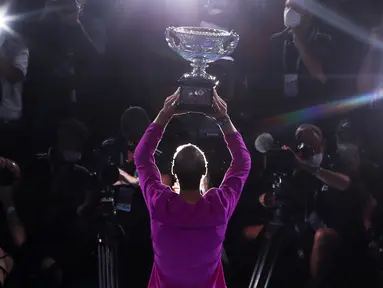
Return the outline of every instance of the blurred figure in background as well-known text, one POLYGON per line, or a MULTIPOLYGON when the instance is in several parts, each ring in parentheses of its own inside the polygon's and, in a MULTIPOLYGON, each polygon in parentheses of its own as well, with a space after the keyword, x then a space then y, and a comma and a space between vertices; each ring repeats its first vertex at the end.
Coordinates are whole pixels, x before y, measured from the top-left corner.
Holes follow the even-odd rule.
POLYGON ((12 279, 12 274, 15 263, 19 264, 20 249, 26 240, 26 235, 24 227, 19 219, 16 209, 14 199, 20 184, 20 171, 18 165, 8 159, 0 158, 0 287, 3 287, 5 281, 12 280, 18 280, 16 279, 12 279))
MULTIPOLYGON (((8 29, 12 29, 12 22, 5 23, 9 28, 0 28, 0 134, 2 140, 0 144, 0 155, 20 161, 25 150, 20 148, 20 145, 23 141, 22 137, 24 133, 23 117, 23 103, 22 98, 23 86, 23 82, 27 73, 28 65, 29 53, 28 49, 22 39, 14 33, 11 33, 8 29)), ((0 0, 0 9, 10 10, 8 1, 0 0)), ((1 17, 6 17, 6 15, 1 17)))
POLYGON ((271 89, 274 90, 273 94, 280 99, 287 105, 289 111, 303 108, 314 103, 320 103, 324 101, 324 97, 328 95, 330 89, 327 75, 332 72, 330 71, 331 51, 331 36, 322 32, 320 20, 308 12, 303 5, 298 5, 296 1, 287 0, 285 5, 284 18, 285 30, 272 36, 270 42, 272 51, 271 55, 270 78, 271 89))
POLYGON ((44 149, 53 142, 55 130, 59 122, 68 117, 75 116, 77 104, 80 96, 79 92, 89 80, 89 68, 98 56, 98 51, 80 21, 81 11, 75 0, 61 0, 57 1, 47 0, 43 12, 30 30, 30 48, 33 54, 31 60, 30 71, 28 79, 28 95, 33 98, 34 109, 32 114, 35 132, 40 136, 33 140, 41 143, 37 150, 44 149))
POLYGON ((41 274, 41 281, 48 287, 59 287, 65 278, 65 286, 70 283, 88 267, 82 264, 82 256, 90 249, 83 242, 88 227, 78 227, 79 221, 78 215, 81 206, 86 206, 88 200, 87 196, 93 195, 89 192, 91 179, 90 174, 87 169, 80 165, 84 144, 88 136, 88 131, 84 124, 75 119, 68 119, 60 124, 57 134, 56 143, 44 154, 38 154, 35 160, 25 170, 25 177, 20 197, 21 215, 27 229, 30 249, 28 262, 35 273, 41 274))

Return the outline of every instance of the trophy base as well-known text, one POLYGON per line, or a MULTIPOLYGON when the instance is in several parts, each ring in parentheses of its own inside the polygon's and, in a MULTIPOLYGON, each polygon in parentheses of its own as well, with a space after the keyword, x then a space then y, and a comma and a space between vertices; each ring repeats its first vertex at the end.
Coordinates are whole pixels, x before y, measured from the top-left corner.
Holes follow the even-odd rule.
POLYGON ((186 78, 182 77, 178 82, 181 86, 180 95, 180 99, 177 108, 178 111, 197 112, 199 113, 210 114, 214 112, 213 107, 213 96, 214 94, 213 89, 217 84, 209 79, 201 78, 186 78))

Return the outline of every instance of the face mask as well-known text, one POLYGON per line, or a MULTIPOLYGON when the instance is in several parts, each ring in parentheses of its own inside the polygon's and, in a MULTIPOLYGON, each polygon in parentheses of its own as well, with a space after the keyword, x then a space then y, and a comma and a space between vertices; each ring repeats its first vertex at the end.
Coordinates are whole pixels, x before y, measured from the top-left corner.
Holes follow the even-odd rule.
POLYGON ((340 156, 343 160, 349 160, 354 159, 359 150, 357 146, 353 144, 349 143, 348 143, 337 144, 338 148, 338 152, 340 156))
POLYGON ((302 16, 297 12, 291 8, 287 7, 286 7, 284 11, 284 23, 287 28, 294 28, 300 25, 302 16))
POLYGON ((75 151, 66 150, 62 152, 62 156, 65 161, 70 162, 76 162, 80 160, 82 156, 83 155, 79 152, 75 151))
POLYGON ((323 160, 323 153, 318 153, 320 154, 316 154, 312 156, 310 160, 311 164, 313 164, 315 166, 319 167, 321 164, 323 160))

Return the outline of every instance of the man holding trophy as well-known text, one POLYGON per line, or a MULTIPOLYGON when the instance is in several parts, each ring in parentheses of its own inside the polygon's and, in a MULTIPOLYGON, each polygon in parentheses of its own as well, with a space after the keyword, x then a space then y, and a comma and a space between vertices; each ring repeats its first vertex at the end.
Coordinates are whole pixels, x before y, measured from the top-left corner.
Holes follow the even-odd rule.
POLYGON ((197 146, 190 144, 184 145, 178 148, 173 158, 172 173, 176 178, 180 187, 179 195, 162 183, 160 174, 154 160, 154 153, 168 123, 176 113, 177 106, 181 98, 178 92, 167 98, 162 109, 153 123, 149 126, 136 149, 134 157, 141 187, 151 217, 151 230, 154 253, 154 264, 148 287, 153 288, 165 287, 170 288, 222 288, 226 287, 221 257, 227 224, 237 204, 251 167, 251 158, 241 136, 232 123, 227 113, 227 105, 216 93, 213 88, 213 107, 215 118, 220 127, 232 156, 232 162, 219 188, 213 188, 201 195, 199 186, 207 174, 207 162, 204 154, 197 146))

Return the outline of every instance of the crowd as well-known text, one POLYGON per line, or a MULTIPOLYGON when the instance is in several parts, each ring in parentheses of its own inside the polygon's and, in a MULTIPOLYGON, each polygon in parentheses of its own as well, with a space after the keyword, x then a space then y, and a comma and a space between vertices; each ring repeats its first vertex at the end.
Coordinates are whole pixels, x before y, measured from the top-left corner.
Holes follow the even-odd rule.
MULTIPOLYGON (((269 114, 274 115, 306 109, 313 105, 356 95, 374 93, 378 96, 359 103, 371 104, 344 110, 329 121, 326 114, 305 113, 310 117, 291 123, 273 123, 260 121, 255 125, 245 125, 238 130, 253 132, 243 136, 253 138, 255 132, 270 132, 287 145, 280 149, 293 156, 294 164, 283 183, 281 199, 276 199, 275 181, 276 171, 258 169, 260 154, 249 152, 242 137, 232 123, 226 102, 214 91, 214 113, 203 120, 215 127, 220 143, 226 143, 231 156, 231 163, 223 178, 221 165, 226 155, 219 150, 208 156, 196 145, 188 144, 179 146, 176 151, 160 151, 159 144, 166 129, 179 120, 178 124, 196 122, 199 116, 177 114, 178 91, 167 99, 153 123, 141 107, 131 107, 121 114, 118 135, 99 144, 94 144, 94 132, 88 127, 90 115, 94 115, 89 96, 98 89, 100 49, 91 38, 82 22, 83 11, 76 1, 47 1, 44 8, 22 33, 0 32, 0 287, 97 287, 100 258, 96 249, 106 221, 112 221, 122 232, 117 236, 120 287, 226 287, 263 287, 265 283, 255 283, 253 271, 270 270, 272 287, 377 287, 381 285, 379 259, 381 228, 381 167, 379 155, 380 136, 370 132, 374 114, 379 108, 380 43, 381 36, 380 15, 353 23, 371 29, 369 40, 362 43, 327 23, 325 15, 320 15, 300 1, 287 0, 283 11, 285 29, 270 38, 270 63, 263 73, 261 85, 246 85, 246 89, 263 89, 269 97, 260 105, 270 105, 269 114), (271 242, 271 250, 284 251, 273 265, 257 268, 255 259, 264 252, 262 247, 252 254, 245 243, 256 247, 259 241, 271 242), (114 188, 112 214, 107 208, 104 192, 114 188), (273 246, 277 239, 287 239, 282 246, 273 246), (243 207, 255 205, 249 213, 243 207), (250 215, 257 220, 244 221, 250 215), (347 45, 347 53, 339 52, 347 45), (213 155, 220 160, 209 159, 213 155)), ((318 1, 320 9, 327 8, 343 16, 345 1, 318 1)), ((180 133, 170 136, 170 146, 187 143, 192 138, 180 133)), ((186 134, 191 136, 193 127, 186 127, 186 134)), ((218 10, 225 11, 225 5, 221 3, 218 10)), ((3 7, 9 4, 5 1, 0 1, 3 7)), ((346 1, 350 7, 355 1, 346 1)))

